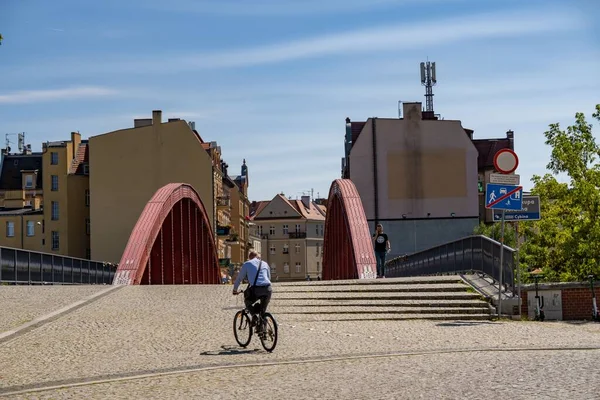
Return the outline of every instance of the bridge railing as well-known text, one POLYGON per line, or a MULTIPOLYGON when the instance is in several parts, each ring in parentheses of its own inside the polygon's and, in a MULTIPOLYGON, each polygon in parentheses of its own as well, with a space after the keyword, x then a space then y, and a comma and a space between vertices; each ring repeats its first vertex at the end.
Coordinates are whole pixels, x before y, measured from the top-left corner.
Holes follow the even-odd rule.
POLYGON ((0 284, 7 284, 111 284, 117 267, 109 263, 102 262, 44 253, 4 247, 0 247, 0 284))
POLYGON ((455 274, 473 271, 483 273, 498 282, 500 277, 500 251, 504 251, 503 285, 512 292, 515 292, 514 272, 515 268, 515 250, 507 246, 503 246, 498 242, 483 235, 473 235, 408 255, 396 257, 386 262, 386 277, 400 277, 455 274))

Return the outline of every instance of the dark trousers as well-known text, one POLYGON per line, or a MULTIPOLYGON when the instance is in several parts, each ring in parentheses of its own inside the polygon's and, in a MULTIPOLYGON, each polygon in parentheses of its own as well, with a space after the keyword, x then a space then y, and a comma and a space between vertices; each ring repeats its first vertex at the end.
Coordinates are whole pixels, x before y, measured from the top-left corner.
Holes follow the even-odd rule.
POLYGON ((376 251, 375 253, 377 265, 377 275, 380 276, 385 276, 385 267, 386 251, 376 251))
POLYGON ((253 294, 250 298, 245 298, 245 304, 247 308, 257 314, 260 313, 262 316, 266 311, 271 298, 272 293, 272 289, 271 284, 267 286, 261 286, 251 287, 250 290, 252 290, 253 294), (253 304, 260 299, 260 303, 253 307, 253 304))

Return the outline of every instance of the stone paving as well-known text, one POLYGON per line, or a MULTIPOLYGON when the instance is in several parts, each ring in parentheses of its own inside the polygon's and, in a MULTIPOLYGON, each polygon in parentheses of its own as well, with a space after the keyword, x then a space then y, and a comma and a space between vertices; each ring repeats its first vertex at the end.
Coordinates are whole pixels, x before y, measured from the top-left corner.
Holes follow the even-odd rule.
POLYGON ((1 308, 0 327, 0 333, 9 330, 32 320, 43 315, 75 302, 81 300, 107 288, 105 285, 73 286, 55 286, 49 285, 47 286, 0 286, 0 304, 1 308))
POLYGON ((242 308, 242 296, 231 296, 231 286, 149 286, 126 287, 0 346, 0 394, 15 390, 147 373, 165 372, 175 369, 231 366, 229 370, 204 371, 121 382, 115 382, 29 394, 27 398, 179 398, 201 396, 212 398, 231 398, 237 394, 246 398, 265 397, 264 393, 251 388, 248 384, 252 379, 264 379, 272 397, 287 395, 297 398, 480 398, 493 394, 506 393, 515 398, 567 398, 594 398, 600 389, 596 372, 600 354, 598 350, 490 352, 491 349, 521 348, 600 347, 600 324, 472 321, 334 321, 308 320, 296 315, 275 315, 279 324, 279 341, 274 353, 263 352, 256 338, 246 350, 237 347, 232 332, 232 319, 236 310, 242 308), (477 349, 481 351, 452 354, 433 354, 316 362, 241 368, 233 366, 250 363, 283 363, 302 360, 323 360, 333 357, 373 356, 392 352, 455 351, 459 349, 477 349))

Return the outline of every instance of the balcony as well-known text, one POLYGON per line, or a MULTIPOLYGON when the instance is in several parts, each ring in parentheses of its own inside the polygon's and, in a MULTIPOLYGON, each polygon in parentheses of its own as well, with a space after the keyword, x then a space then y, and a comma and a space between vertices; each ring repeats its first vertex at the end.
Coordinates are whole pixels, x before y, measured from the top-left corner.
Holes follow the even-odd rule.
POLYGON ((229 197, 220 196, 222 197, 217 197, 217 207, 223 207, 228 208, 231 206, 231 202, 229 197))
POLYGON ((307 236, 306 232, 290 232, 289 234, 289 238, 292 239, 305 239, 307 236))
POLYGON ((227 226, 217 226, 217 235, 220 236, 228 236, 230 235, 231 227, 227 226))

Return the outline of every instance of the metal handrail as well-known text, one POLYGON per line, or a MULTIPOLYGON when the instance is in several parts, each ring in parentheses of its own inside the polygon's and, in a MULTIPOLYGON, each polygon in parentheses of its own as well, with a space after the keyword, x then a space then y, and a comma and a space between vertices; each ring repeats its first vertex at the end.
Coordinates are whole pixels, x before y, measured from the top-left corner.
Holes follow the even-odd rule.
POLYGON ((410 254, 396 257, 386 262, 386 277, 399 277, 433 275, 446 275, 474 271, 480 272, 499 282, 500 276, 500 250, 504 250, 504 267, 502 271, 502 280, 506 289, 510 289, 514 294, 515 288, 515 267, 514 256, 515 250, 488 237, 481 235, 473 235, 410 254))

